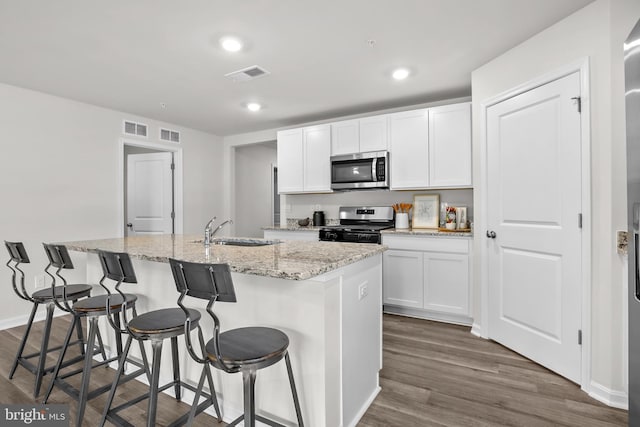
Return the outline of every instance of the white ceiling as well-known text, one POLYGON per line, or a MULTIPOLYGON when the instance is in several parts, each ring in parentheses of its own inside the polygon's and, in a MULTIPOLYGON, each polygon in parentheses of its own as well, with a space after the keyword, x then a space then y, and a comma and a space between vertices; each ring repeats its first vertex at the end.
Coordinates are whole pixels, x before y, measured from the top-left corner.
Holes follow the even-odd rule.
POLYGON ((182 0, 113 0, 96 2, 84 0, 0 0, 0 82, 15 85, 222 135, 228 135, 437 100, 470 95, 471 71, 587 4, 593 0, 182 0), (232 83, 223 74, 257 64, 270 71, 272 75, 244 83, 232 83), (247 49, 237 54, 226 53, 218 45, 219 37, 231 33, 246 39, 247 49), (402 82, 391 81, 390 73, 396 66, 408 66, 414 75, 402 82), (266 105, 259 113, 250 113, 242 106, 253 99, 266 105), (372 49, 366 42, 371 39, 377 41, 372 49))

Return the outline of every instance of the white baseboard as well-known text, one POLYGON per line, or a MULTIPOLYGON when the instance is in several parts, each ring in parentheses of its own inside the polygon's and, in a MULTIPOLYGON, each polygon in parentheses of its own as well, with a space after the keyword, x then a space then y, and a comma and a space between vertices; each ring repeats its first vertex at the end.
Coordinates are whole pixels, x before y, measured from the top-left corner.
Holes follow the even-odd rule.
MULTIPOLYGON (((20 326, 26 325, 29 319, 30 312, 24 315, 18 316, 11 318, 0 320, 0 330, 4 330, 20 326)), ((46 309, 45 305, 42 305, 42 308, 37 311, 34 318, 34 322, 46 320, 46 309)), ((62 316, 69 314, 66 312, 64 312, 57 308, 54 312, 54 318, 62 316)))
POLYGON ((358 412, 352 421, 349 425, 349 427, 355 427, 366 412, 382 389, 379 385, 372 393, 358 412))
POLYGON ((482 334, 482 329, 480 325, 475 322, 472 325, 471 331, 470 331, 473 335, 481 338, 485 338, 482 334))
POLYGON ((473 321, 470 317, 453 314, 436 312, 422 309, 417 309, 384 304, 383 311, 385 313, 417 318, 426 320, 430 320, 467 326, 472 326, 473 321))
POLYGON ((596 382, 591 381, 589 390, 585 390, 589 395, 591 397, 609 406, 621 409, 628 410, 628 394, 622 390, 612 390, 596 382))

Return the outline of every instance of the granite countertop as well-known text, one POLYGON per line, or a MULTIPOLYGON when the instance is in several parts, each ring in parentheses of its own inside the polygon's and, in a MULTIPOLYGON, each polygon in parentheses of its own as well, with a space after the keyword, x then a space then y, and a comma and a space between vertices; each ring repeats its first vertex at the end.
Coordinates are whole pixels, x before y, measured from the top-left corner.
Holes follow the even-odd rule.
POLYGON ((249 247, 226 245, 211 245, 210 256, 206 256, 201 236, 189 235, 150 235, 122 238, 68 242, 64 243, 69 250, 94 253, 100 250, 128 253, 132 258, 168 263, 169 257, 192 262, 228 263, 233 272, 293 280, 304 280, 345 266, 385 251, 387 246, 367 244, 329 242, 285 241, 271 245, 249 247))
POLYGON ((440 231, 437 229, 415 229, 411 228, 407 229, 386 229, 381 231, 382 234, 403 235, 427 236, 448 237, 456 238, 465 237, 473 237, 473 232, 460 232, 440 231))

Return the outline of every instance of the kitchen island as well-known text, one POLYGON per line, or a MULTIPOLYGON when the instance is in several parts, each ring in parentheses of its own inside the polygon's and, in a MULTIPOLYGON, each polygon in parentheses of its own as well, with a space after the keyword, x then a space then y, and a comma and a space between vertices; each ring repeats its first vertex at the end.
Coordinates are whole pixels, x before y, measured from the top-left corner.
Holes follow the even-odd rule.
MULTIPOLYGON (((247 326, 264 326, 278 328, 288 335, 291 342, 290 353, 304 420, 307 426, 354 426, 379 392, 378 374, 382 360, 382 253, 386 248, 380 245, 347 243, 290 241, 260 246, 236 246, 232 240, 225 245, 211 245, 208 255, 199 236, 181 236, 161 235, 64 243, 74 252, 74 258, 86 258, 88 283, 95 283, 102 276, 98 258, 91 254, 99 250, 126 252, 132 257, 138 280, 138 284, 122 284, 122 290, 140 295, 137 305, 138 313, 175 306, 178 296, 168 263, 169 257, 194 262, 227 263, 231 267, 238 303, 215 303, 214 310, 220 319, 223 330, 247 326)), ((284 364, 280 363, 260 371, 256 385, 256 412, 288 425, 295 425, 295 413, 284 364)), ((242 413, 242 376, 212 370, 225 421, 229 422, 242 413)), ((186 352, 181 353, 181 372, 184 378, 195 384, 199 378, 200 367, 191 360, 186 352)), ((202 300, 188 299, 186 306, 202 309, 203 315, 203 328, 206 339, 212 337, 212 328, 202 300)), ((172 379, 170 357, 162 359, 161 383, 172 379)), ((186 392, 182 399, 189 402, 193 395, 186 392)), ((106 340, 112 350, 114 343, 106 340)))

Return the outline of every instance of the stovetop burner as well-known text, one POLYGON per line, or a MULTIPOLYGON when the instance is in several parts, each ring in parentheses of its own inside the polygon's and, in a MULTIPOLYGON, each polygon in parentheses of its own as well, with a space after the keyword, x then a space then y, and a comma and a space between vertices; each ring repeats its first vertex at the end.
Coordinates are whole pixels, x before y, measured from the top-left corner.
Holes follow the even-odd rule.
POLYGON ((351 242, 364 243, 381 243, 381 239, 380 230, 394 227, 394 215, 392 207, 340 207, 340 225, 328 226, 321 228, 319 232, 320 240, 325 241, 351 242))

